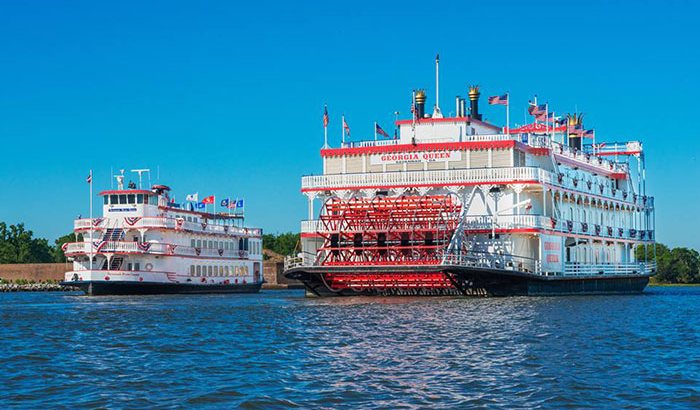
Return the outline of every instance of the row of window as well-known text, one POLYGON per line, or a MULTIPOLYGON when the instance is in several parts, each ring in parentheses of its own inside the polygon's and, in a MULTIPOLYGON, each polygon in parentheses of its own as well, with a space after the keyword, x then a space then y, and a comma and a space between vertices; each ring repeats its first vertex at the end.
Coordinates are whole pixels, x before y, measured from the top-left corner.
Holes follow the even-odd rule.
POLYGON ((103 200, 105 205, 111 204, 112 205, 137 204, 144 204, 157 205, 157 196, 153 195, 135 194, 115 194, 111 195, 104 195, 103 200))
POLYGON ((190 276, 197 277, 218 277, 241 276, 247 276, 249 272, 248 266, 226 266, 220 265, 214 266, 206 265, 208 266, 200 265, 190 265, 190 276))
POLYGON ((236 251, 241 250, 248 251, 252 254, 261 254, 261 245, 260 241, 249 240, 249 238, 239 238, 239 241, 225 241, 213 240, 191 239, 191 247, 194 247, 206 249, 219 249, 236 251))

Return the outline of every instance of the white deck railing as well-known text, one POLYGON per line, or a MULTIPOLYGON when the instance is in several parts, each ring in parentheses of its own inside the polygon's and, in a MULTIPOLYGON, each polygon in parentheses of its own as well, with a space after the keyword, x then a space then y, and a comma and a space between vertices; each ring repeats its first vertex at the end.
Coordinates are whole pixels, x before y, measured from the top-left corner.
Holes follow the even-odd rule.
POLYGON ((418 171, 374 173, 340 174, 309 176, 302 177, 302 189, 335 188, 349 188, 367 186, 387 187, 413 185, 452 184, 462 183, 491 182, 495 183, 504 182, 552 180, 548 176, 543 174, 543 170, 531 167, 513 167, 511 168, 488 168, 418 171))
MULTIPOLYGON (((618 239, 653 240, 653 231, 645 231, 627 228, 611 227, 572 221, 557 221, 548 216, 534 215, 501 215, 494 219, 491 215, 481 215, 477 216, 467 216, 466 220, 465 229, 469 230, 500 229, 536 229, 551 230, 568 233, 598 237, 605 239, 618 239)), ((301 225, 301 234, 312 234, 326 231, 321 220, 302 220, 301 225)))
POLYGON ((106 242, 79 242, 69 243, 65 245, 64 251, 66 255, 109 253, 126 254, 134 253, 139 254, 169 255, 186 256, 215 257, 240 258, 247 258, 250 252, 245 250, 225 249, 199 248, 187 246, 158 243, 142 243, 126 241, 108 241, 106 242))
POLYGON ((262 230, 258 228, 250 228, 220 225, 211 223, 204 224, 199 222, 194 222, 183 220, 178 221, 178 218, 154 217, 143 217, 131 225, 121 219, 119 224, 114 223, 119 219, 111 218, 82 218, 74 221, 74 230, 88 230, 91 226, 96 229, 103 230, 109 228, 136 229, 177 229, 185 231, 201 233, 212 233, 236 236, 261 236, 262 230))
POLYGON ((415 171, 400 171, 381 173, 365 173, 343 174, 315 175, 302 177, 302 190, 358 189, 368 187, 387 188, 409 186, 419 186, 442 185, 449 186, 480 183, 489 184, 532 182, 554 186, 575 192, 599 196, 621 202, 634 203, 638 205, 653 208, 654 202, 653 197, 643 197, 604 185, 601 191, 600 185, 590 181, 580 180, 564 175, 558 175, 540 168, 530 167, 508 167, 506 168, 488 168, 415 171))

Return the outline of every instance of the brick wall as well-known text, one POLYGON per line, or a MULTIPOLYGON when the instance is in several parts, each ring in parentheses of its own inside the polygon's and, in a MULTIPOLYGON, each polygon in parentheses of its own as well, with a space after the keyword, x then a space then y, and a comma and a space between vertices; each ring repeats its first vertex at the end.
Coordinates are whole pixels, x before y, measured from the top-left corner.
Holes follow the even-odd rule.
POLYGON ((72 269, 72 263, 46 263, 44 264, 0 264, 0 279, 9 280, 17 280, 21 279, 33 281, 64 280, 64 273, 72 269))

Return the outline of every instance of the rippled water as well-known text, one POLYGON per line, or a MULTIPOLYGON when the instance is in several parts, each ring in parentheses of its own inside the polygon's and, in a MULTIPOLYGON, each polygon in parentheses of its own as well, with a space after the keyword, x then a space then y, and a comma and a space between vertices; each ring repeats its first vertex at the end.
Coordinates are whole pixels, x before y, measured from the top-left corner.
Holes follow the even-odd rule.
POLYGON ((560 408, 564 407, 633 408, 700 407, 700 288, 656 288, 640 296, 616 296, 484 299, 444 298, 376 298, 306 299, 301 291, 269 291, 256 295, 117 297, 88 297, 57 293, 0 294, 0 381, 0 406, 67 408, 86 407, 134 408, 223 407, 357 407, 408 408, 443 407, 560 408))

